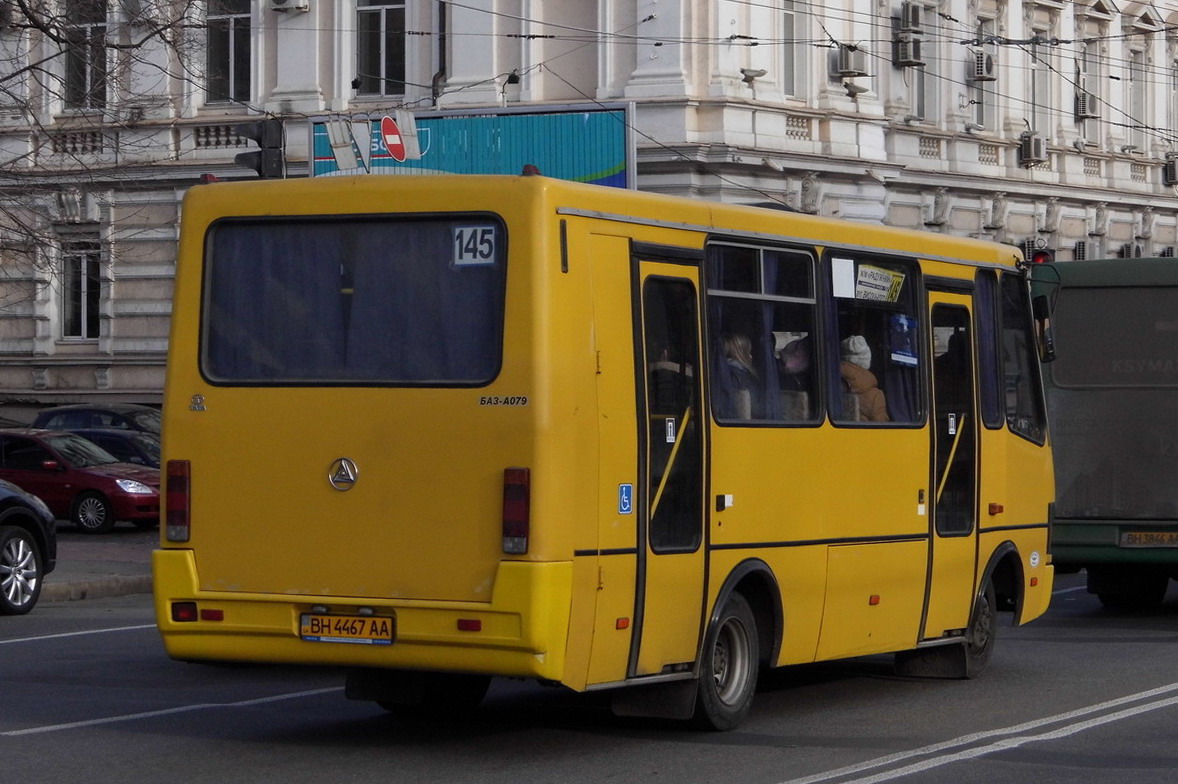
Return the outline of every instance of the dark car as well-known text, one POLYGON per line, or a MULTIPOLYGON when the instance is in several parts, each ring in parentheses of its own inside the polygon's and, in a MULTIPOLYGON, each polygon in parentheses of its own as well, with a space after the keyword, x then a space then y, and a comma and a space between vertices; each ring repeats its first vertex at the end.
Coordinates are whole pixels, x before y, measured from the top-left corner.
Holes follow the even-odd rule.
POLYGON ((122 462, 146 466, 158 469, 160 465, 161 443, 158 435, 145 431, 102 429, 77 429, 69 431, 82 436, 96 444, 122 462))
POLYGON ((101 533, 109 531, 117 520, 127 520, 139 527, 148 528, 158 524, 160 511, 159 470, 122 462, 92 442, 73 433, 30 429, 0 430, 0 476, 42 499, 57 519, 68 519, 84 532, 101 533))
POLYGON ((38 413, 31 426, 38 429, 65 430, 90 429, 94 428, 144 431, 159 434, 161 430, 161 418, 159 410, 148 406, 126 403, 110 403, 98 405, 81 404, 56 407, 42 410, 38 413))
POLYGON ((54 516, 42 500, 9 482, 0 480, 0 615, 18 615, 28 613, 36 603, 40 595, 43 579, 55 568, 57 547, 54 516))

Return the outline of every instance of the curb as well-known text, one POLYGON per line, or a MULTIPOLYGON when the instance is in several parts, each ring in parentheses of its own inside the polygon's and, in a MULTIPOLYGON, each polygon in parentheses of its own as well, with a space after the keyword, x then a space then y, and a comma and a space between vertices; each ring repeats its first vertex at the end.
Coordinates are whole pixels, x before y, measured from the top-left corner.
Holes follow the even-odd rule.
POLYGON ((152 579, 150 575, 139 576, 115 576, 60 583, 48 582, 42 586, 39 601, 55 602, 114 597, 135 594, 152 593, 152 579))

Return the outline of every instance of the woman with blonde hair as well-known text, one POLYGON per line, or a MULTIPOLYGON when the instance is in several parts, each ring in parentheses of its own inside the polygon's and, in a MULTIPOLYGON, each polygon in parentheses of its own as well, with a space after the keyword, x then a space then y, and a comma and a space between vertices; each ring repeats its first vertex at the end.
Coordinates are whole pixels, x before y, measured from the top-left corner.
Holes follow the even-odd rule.
POLYGON ((751 419, 754 409, 759 377, 753 365, 752 344, 748 336, 738 333, 732 333, 724 336, 723 343, 726 362, 735 392, 734 398, 735 408, 734 415, 740 419, 751 419))

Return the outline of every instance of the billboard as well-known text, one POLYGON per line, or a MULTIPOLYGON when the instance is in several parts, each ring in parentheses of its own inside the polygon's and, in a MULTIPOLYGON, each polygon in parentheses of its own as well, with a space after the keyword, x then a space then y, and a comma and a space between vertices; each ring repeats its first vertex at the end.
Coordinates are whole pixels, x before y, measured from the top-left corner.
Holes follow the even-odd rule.
POLYGON ((310 124, 311 176, 366 173, 373 174, 519 174, 525 165, 535 165, 543 175, 567 180, 625 188, 635 188, 633 135, 629 104, 594 104, 537 108, 423 112, 395 111, 388 114, 313 118, 310 124))

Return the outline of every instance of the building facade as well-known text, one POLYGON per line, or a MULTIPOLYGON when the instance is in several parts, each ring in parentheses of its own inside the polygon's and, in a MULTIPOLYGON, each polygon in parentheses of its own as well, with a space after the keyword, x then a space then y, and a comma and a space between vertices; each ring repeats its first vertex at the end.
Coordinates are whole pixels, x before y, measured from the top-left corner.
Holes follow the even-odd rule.
POLYGON ((1115 4, 1109 0, 884 0, 817 3, 782 0, 42 0, 33 16, 12 2, 0 2, 0 403, 41 404, 99 398, 160 401, 182 194, 207 174, 226 180, 257 176, 233 162, 236 155, 256 148, 235 126, 264 117, 282 120, 285 176, 307 176, 311 120, 440 110, 628 103, 639 189, 731 202, 778 203, 807 212, 1051 249, 1059 261, 1122 255, 1172 255, 1178 242, 1178 148, 1178 2, 1115 4))

